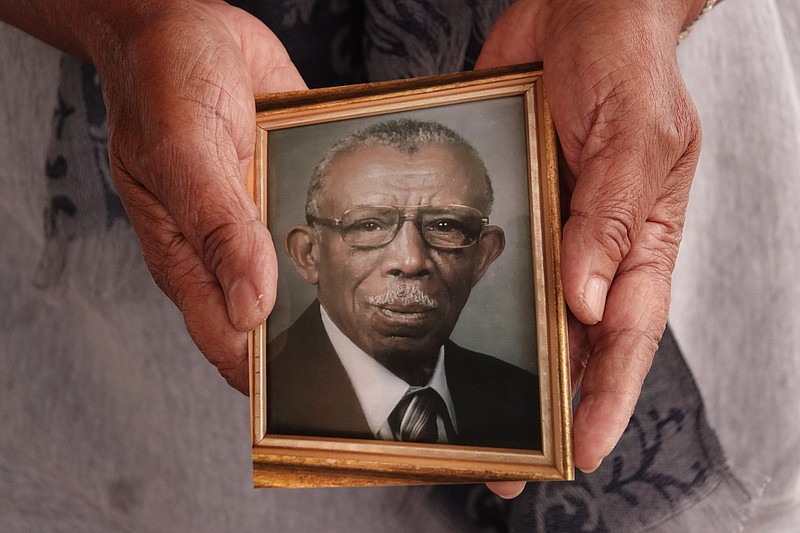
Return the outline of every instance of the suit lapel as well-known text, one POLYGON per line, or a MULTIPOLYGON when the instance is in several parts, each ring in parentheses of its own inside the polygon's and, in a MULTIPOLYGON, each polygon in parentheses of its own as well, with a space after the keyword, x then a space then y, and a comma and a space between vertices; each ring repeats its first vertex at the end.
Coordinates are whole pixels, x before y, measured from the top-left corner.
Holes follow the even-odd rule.
POLYGON ((445 372, 448 387, 453 403, 458 429, 458 441, 462 441, 466 437, 476 434, 480 435, 481 428, 485 427, 481 415, 483 411, 480 399, 473 393, 480 388, 475 386, 473 373, 469 372, 469 365, 465 363, 461 349, 451 341, 448 340, 445 345, 445 372))
POLYGON ((285 345, 273 362, 268 364, 268 390, 273 389, 276 394, 269 394, 270 401, 274 402, 274 408, 270 412, 277 424, 273 424, 282 434, 286 428, 295 434, 322 436, 337 436, 355 438, 373 438, 372 434, 347 374, 327 336, 320 316, 319 303, 315 301, 288 330, 285 345), (274 367, 274 379, 269 375, 274 367))

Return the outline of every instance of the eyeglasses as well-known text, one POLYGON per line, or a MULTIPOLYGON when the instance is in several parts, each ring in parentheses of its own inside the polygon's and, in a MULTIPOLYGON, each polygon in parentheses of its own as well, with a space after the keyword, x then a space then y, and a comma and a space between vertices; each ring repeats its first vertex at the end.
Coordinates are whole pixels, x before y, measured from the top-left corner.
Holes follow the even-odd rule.
POLYGON ((457 249, 469 247, 477 241, 489 220, 478 209, 457 205, 435 206, 414 206, 404 207, 403 206, 359 206, 346 210, 340 218, 324 218, 308 215, 306 221, 336 228, 346 244, 358 248, 373 248, 387 245, 394 239, 404 221, 412 221, 420 233, 425 243, 435 248, 446 249, 457 249))

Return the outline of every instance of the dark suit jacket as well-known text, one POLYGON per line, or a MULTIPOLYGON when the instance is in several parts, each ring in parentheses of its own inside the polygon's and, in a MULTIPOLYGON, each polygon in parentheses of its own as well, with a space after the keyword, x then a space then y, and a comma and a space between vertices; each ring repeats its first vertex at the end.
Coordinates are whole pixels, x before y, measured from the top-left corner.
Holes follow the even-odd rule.
MULTIPOLYGON (((269 344, 267 372, 267 414, 268 433, 275 434, 374 439, 348 376, 327 336, 320 317, 319 304, 315 301, 294 324, 269 344)), ((454 407, 458 430, 457 439, 450 444, 542 450, 538 378, 524 370, 490 356, 464 349, 449 341, 445 345, 445 372, 454 407)))

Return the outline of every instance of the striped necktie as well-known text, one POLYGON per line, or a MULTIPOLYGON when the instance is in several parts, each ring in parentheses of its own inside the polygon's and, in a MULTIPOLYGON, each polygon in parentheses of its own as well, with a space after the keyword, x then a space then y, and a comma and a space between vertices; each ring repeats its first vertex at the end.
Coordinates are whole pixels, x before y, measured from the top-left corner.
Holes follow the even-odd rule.
POLYGON ((436 391, 428 386, 424 388, 411 388, 401 399, 390 415, 388 420, 395 440, 413 442, 435 443, 439 442, 438 418, 442 419, 447 437, 445 442, 450 442, 455 434, 451 420, 444 401, 436 391))

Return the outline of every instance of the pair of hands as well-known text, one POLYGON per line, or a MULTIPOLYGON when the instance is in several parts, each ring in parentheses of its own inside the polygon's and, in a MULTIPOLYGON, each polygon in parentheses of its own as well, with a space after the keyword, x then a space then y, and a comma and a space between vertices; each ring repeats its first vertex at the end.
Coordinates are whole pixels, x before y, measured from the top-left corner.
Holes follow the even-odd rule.
MULTIPOLYGON (((699 122, 676 65, 675 46, 678 33, 701 10, 697 0, 675 0, 671 3, 634 0, 549 2, 545 0, 521 0, 510 7, 493 28, 478 62, 478 68, 545 60, 545 84, 566 163, 563 182, 569 209, 562 242, 562 274, 567 303, 571 311, 570 338, 573 388, 582 381, 582 394, 574 418, 575 466, 591 472, 613 448, 628 423, 667 319, 671 280, 700 143, 699 122)), ((146 24, 123 23, 124 31, 103 31, 98 42, 76 46, 96 64, 102 78, 109 122, 111 163, 118 191, 141 242, 143 253, 155 281, 183 313, 188 331, 205 356, 236 389, 247 392, 246 332, 265 320, 274 303, 278 269, 271 240, 243 186, 253 156, 254 132, 253 94, 302 89, 306 87, 280 42, 261 22, 220 0, 157 2, 146 24)), ((521 491, 524 483, 496 483, 490 488, 507 498, 521 491)))

